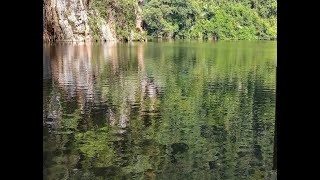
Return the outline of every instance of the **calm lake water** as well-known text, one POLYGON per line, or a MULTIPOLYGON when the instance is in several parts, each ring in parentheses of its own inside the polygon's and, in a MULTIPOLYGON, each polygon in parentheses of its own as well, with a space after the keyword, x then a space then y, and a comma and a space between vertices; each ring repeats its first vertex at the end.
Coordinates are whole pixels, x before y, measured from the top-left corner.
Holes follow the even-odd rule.
POLYGON ((43 137, 44 179, 149 179, 161 179, 165 180, 184 179, 204 180, 211 179, 245 179, 270 179, 274 162, 275 103, 276 87, 276 41, 223 41, 215 42, 171 41, 173 42, 121 43, 59 43, 52 45, 45 44, 43 55, 43 137))

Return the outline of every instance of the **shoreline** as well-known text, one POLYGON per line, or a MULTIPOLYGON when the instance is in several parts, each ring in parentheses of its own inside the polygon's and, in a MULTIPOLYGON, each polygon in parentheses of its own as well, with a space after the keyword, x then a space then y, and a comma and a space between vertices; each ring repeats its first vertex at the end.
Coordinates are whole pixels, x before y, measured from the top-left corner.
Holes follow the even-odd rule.
POLYGON ((64 43, 111 43, 118 42, 123 43, 144 42, 142 43, 151 42, 160 42, 181 41, 200 41, 198 42, 208 41, 217 42, 222 41, 226 42, 228 41, 232 42, 239 41, 277 41, 277 38, 271 39, 232 39, 219 40, 207 39, 162 39, 154 38, 156 39, 151 39, 143 41, 130 41, 112 40, 97 40, 83 41, 65 40, 49 41, 43 41, 43 44, 47 44, 64 43))

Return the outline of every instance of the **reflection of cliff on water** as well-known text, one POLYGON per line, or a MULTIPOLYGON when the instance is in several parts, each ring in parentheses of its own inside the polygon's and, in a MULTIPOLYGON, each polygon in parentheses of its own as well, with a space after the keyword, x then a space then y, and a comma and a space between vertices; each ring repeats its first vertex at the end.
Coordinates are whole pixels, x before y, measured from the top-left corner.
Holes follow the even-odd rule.
MULTIPOLYGON (((49 55, 44 56, 44 63, 51 72, 48 71, 53 80, 48 82, 53 84, 47 94, 44 98, 44 119, 50 131, 59 133, 53 139, 46 135, 45 148, 46 159, 53 159, 49 154, 54 151, 59 150, 62 156, 67 159, 72 158, 71 162, 63 160, 63 164, 57 163, 56 167, 51 165, 49 169, 45 168, 47 176, 50 176, 54 167, 63 169, 73 164, 77 164, 80 156, 76 154, 60 151, 61 146, 66 146, 75 139, 67 134, 77 131, 87 133, 91 132, 92 128, 103 127, 107 124, 111 125, 112 129, 110 133, 115 135, 112 139, 113 144, 108 144, 105 138, 97 136, 105 146, 107 152, 122 154, 126 159, 129 154, 124 154, 130 147, 127 136, 127 128, 132 120, 144 117, 144 125, 150 126, 152 113, 156 111, 159 88, 146 74, 144 60, 144 44, 134 45, 118 49, 116 43, 95 44, 93 43, 80 43, 74 44, 66 43, 62 43, 51 46, 45 46, 44 52, 49 55), (59 144, 59 137, 65 139, 63 144, 59 144), (109 149, 109 146, 113 146, 113 149, 109 149)), ((84 143, 79 150, 85 154, 90 153, 91 149, 86 150, 86 144, 91 141, 83 136, 77 143, 84 143)), ((62 170, 60 177, 76 173, 62 170)), ((99 161, 104 164, 107 160, 99 161)), ((93 170, 96 174, 97 169, 93 170)), ((109 136, 105 133, 105 137, 109 136)), ((53 160, 45 160, 48 162, 53 160)))
POLYGON ((78 108, 80 109, 80 114, 84 116, 88 114, 92 116, 83 117, 84 124, 87 128, 92 125, 90 121, 99 121, 94 123, 102 125, 107 122, 114 126, 118 126, 124 128, 128 125, 131 111, 139 108, 141 113, 147 115, 151 112, 155 111, 155 106, 157 95, 159 88, 147 75, 145 71, 143 44, 128 46, 127 49, 118 49, 116 43, 111 42, 99 45, 92 43, 81 43, 73 44, 65 43, 57 44, 51 47, 46 47, 45 52, 50 52, 50 56, 44 56, 44 62, 51 61, 51 66, 46 66, 52 68, 52 83, 57 84, 58 89, 53 90, 51 98, 47 108, 50 109, 48 115, 48 120, 52 121, 52 118, 61 118, 63 112, 59 112, 59 97, 62 96, 67 100, 60 105, 67 107, 67 113, 71 113, 78 108), (130 57, 133 53, 130 51, 136 51, 135 57, 130 57), (54 109, 50 108, 53 106, 57 107, 54 109), (124 72, 122 69, 129 70, 124 72))

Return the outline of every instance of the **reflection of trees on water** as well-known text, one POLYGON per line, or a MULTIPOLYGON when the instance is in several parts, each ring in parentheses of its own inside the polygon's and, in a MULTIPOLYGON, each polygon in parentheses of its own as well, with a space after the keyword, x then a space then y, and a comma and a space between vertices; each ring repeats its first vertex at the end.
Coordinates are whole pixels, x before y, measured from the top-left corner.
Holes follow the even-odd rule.
POLYGON ((93 44, 79 44, 74 47, 59 45, 50 48, 52 79, 53 87, 48 90, 45 107, 48 113, 58 112, 57 134, 45 141, 47 159, 51 159, 45 165, 48 176, 55 177, 66 176, 83 179, 90 179, 110 177, 121 178, 144 177, 148 179, 209 179, 213 177, 217 179, 266 179, 272 167, 274 120, 274 85, 275 81, 272 66, 273 62, 268 61, 268 55, 260 56, 261 62, 256 61, 257 52, 250 50, 227 51, 222 48, 208 51, 204 48, 168 47, 151 47, 141 43, 126 44, 106 43, 101 45, 93 44), (60 172, 60 175, 53 175, 52 172, 60 172), (238 61, 242 58, 247 60, 238 61))

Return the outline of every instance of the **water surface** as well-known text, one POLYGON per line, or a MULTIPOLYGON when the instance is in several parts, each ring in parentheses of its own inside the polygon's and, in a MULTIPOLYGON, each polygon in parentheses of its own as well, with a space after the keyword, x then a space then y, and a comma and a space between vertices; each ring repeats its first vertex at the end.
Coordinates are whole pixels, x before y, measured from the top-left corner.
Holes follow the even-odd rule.
POLYGON ((276 41, 225 41, 213 42, 173 41, 171 42, 124 43, 59 43, 52 45, 45 44, 43 57, 43 111, 44 137, 43 141, 44 165, 44 179, 198 179, 269 179, 272 171, 274 146, 276 75, 276 41))

